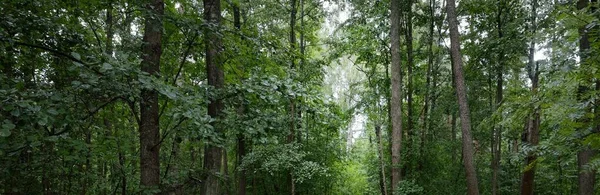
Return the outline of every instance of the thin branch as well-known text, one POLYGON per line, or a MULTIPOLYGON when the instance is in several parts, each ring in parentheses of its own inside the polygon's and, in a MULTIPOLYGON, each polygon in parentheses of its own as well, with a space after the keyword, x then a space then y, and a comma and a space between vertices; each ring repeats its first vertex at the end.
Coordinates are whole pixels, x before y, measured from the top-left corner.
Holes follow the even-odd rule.
POLYGON ((94 23, 90 22, 92 21, 85 20, 89 25, 91 30, 92 30, 93 33, 97 42, 98 46, 99 47, 101 51, 99 52, 102 52, 102 46, 101 41, 97 33, 94 23))
POLYGON ((171 129, 166 131, 161 137, 159 142, 155 144, 152 148, 153 149, 161 144, 169 134, 180 126, 186 119, 187 118, 181 118, 179 122, 172 128, 171 129))
POLYGON ((136 121, 139 127, 140 123, 141 125, 141 120, 135 107, 135 103, 132 101, 130 101, 126 99, 124 99, 128 104, 133 114, 134 118, 136 121))
POLYGON ((90 66, 95 64, 90 64, 83 62, 83 61, 63 52, 47 47, 38 45, 35 45, 27 43, 16 41, 9 39, 1 37, 0 36, 0 40, 5 41, 3 42, 13 43, 17 45, 40 49, 50 52, 56 56, 66 58, 74 62, 81 64, 94 72, 99 75, 104 76, 104 74, 92 68, 90 66))
POLYGON ((83 121, 84 121, 90 117, 94 115, 98 112, 103 108, 107 106, 111 103, 119 99, 121 99, 121 97, 115 97, 113 98, 107 102, 106 102, 90 112, 87 116, 81 119, 83 121))
POLYGON ((197 37, 198 37, 198 33, 196 31, 193 36, 189 41, 188 46, 182 58, 179 66, 178 71, 173 81, 173 85, 176 85, 176 82, 180 74, 188 56, 190 55, 191 49, 193 45, 193 42, 194 44, 197 37))

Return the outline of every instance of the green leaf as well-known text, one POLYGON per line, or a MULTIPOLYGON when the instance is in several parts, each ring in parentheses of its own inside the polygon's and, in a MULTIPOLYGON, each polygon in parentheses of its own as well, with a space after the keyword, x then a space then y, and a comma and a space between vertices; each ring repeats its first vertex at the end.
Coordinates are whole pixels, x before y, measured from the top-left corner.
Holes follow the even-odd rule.
POLYGON ((113 66, 111 64, 107 63, 103 63, 101 69, 101 71, 104 71, 113 69, 113 66))
POLYGON ((15 109, 11 111, 11 115, 15 116, 16 117, 20 116, 20 110, 19 109, 15 109))
POLYGON ((80 60, 81 60, 81 58, 80 54, 79 54, 75 52, 71 52, 71 54, 75 59, 80 60))
POLYGON ((11 135, 11 133, 10 131, 14 129, 16 127, 12 122, 8 120, 4 120, 2 126, 2 128, 0 130, 0 137, 7 137, 11 135))
POLYGON ((52 108, 51 108, 47 110, 48 113, 52 115, 58 115, 58 113, 56 109, 52 108))

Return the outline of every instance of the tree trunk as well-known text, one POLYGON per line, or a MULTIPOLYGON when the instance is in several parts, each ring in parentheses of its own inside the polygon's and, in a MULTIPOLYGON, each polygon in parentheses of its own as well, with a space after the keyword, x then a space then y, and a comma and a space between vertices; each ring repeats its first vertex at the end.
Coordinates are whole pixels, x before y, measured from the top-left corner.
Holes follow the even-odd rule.
MULTIPOLYGON (((240 133, 237 136, 237 146, 236 153, 237 151, 236 160, 236 167, 240 167, 242 160, 246 153, 246 146, 244 134, 240 133)), ((246 195, 246 171, 241 169, 238 173, 238 181, 237 186, 238 190, 237 191, 239 195, 246 195)), ((239 32, 241 35, 241 22, 239 2, 233 4, 234 26, 239 32)), ((242 116, 245 112, 245 107, 242 103, 238 110, 238 114, 242 116)), ((243 40, 243 36, 239 37, 243 40)))
POLYGON ((400 0, 391 0, 390 6, 391 13, 390 17, 391 29, 390 35, 391 41, 391 54, 392 58, 391 67, 391 106, 392 128, 392 141, 391 145, 392 155, 392 183, 391 181, 392 188, 392 192, 396 190, 397 186, 401 179, 401 167, 400 169, 401 155, 402 125, 402 93, 401 89, 402 79, 400 44, 400 0))
POLYGON ((479 195, 478 183, 475 166, 473 160, 473 150, 471 132, 471 123, 470 119, 466 87, 462 67, 463 65, 462 56, 460 52, 460 44, 457 18, 455 10, 455 0, 447 0, 447 14, 449 25, 452 61, 454 61, 453 72, 454 72, 456 93, 458 102, 461 122, 463 156, 463 163, 465 168, 467 184, 467 194, 472 195, 479 195))
MULTIPOLYGON (((492 194, 494 195, 498 194, 498 184, 497 180, 500 166, 501 144, 501 135, 502 127, 500 124, 496 124, 496 128, 493 129, 492 134, 492 168, 493 172, 492 177, 492 194)), ((498 60, 496 89, 496 103, 494 111, 499 108, 503 98, 503 74, 504 56, 504 52, 501 50, 498 55, 498 60)), ((497 22, 498 38, 501 39, 503 38, 503 32, 502 13, 504 12, 503 7, 503 0, 497 0, 498 8, 496 22, 497 22)))
MULTIPOLYGON (((207 23, 211 24, 212 29, 205 29, 206 60, 206 66, 208 82, 208 85, 213 87, 217 90, 222 89, 224 84, 224 73, 222 69, 222 61, 221 57, 222 47, 222 42, 221 37, 218 32, 221 24, 221 4, 220 0, 204 0, 204 18, 207 23)), ((208 195, 220 195, 221 193, 220 181, 218 176, 221 169, 222 148, 213 143, 207 143, 204 153, 204 170, 205 174, 204 178, 204 182, 201 190, 201 194, 208 195)), ((219 124, 223 116, 223 104, 222 99, 215 97, 210 97, 211 101, 208 105, 208 114, 213 118, 217 119, 217 121, 210 123, 219 137, 223 135, 221 124, 219 124)))
MULTIPOLYGON (((405 25, 406 23, 405 33, 407 56, 407 119, 407 137, 405 138, 407 142, 407 146, 408 158, 416 158, 415 151, 416 151, 413 145, 415 139, 414 126, 414 121, 413 117, 414 113, 413 106, 413 66, 414 64, 412 34, 413 29, 412 24, 412 8, 413 0, 408 0, 407 3, 405 18, 405 25)), ((404 176, 408 173, 408 169, 411 168, 410 163, 405 163, 402 172, 402 176, 404 176)))
MULTIPOLYGON (((529 50, 529 77, 532 83, 531 91, 534 96, 537 94, 538 82, 538 77, 539 73, 538 66, 535 62, 534 56, 535 52, 535 41, 536 27, 537 4, 537 0, 532 0, 532 8, 531 17, 532 21, 531 28, 532 35, 531 42, 529 50)), ((521 183, 521 195, 534 195, 534 189, 535 165, 534 163, 538 157, 534 154, 529 153, 527 157, 525 165, 530 168, 528 168, 524 171, 521 183)), ((528 130, 527 134, 528 134, 527 142, 533 146, 537 145, 539 140, 539 135, 540 117, 539 108, 534 108, 532 118, 527 122, 530 124, 528 130)))
MULTIPOLYGON (((159 153, 160 149, 159 140, 159 112, 158 95, 157 91, 149 89, 142 89, 141 93, 140 110, 140 122, 139 126, 140 140, 140 160, 141 182, 142 188, 158 188, 160 183, 160 178, 159 153)), ((145 7, 149 12, 145 18, 145 26, 144 31, 141 68, 142 66, 142 71, 154 76, 158 76, 160 72, 160 60, 162 52, 161 44, 162 30, 162 18, 164 11, 164 5, 162 0, 154 0, 145 7)))
POLYGON ((419 156, 420 154, 419 161, 418 170, 421 171, 423 170, 424 158, 425 158, 424 151, 426 132, 428 129, 429 121, 431 117, 429 115, 429 110, 430 102, 432 94, 431 85, 431 79, 433 70, 434 56, 433 45, 434 47, 434 31, 435 19, 434 14, 435 4, 435 0, 429 0, 430 17, 429 30, 429 44, 428 53, 429 53, 427 66, 426 77, 425 97, 424 106, 423 117, 422 122, 423 122, 420 139, 419 156))
MULTIPOLYGON (((578 169, 579 173, 578 177, 579 195, 590 195, 594 194, 595 175, 595 171, 588 171, 584 170, 584 166, 588 164, 594 156, 596 152, 589 148, 589 146, 581 146, 581 148, 577 155, 578 165, 578 169)), ((589 55, 587 53, 590 48, 590 43, 588 33, 585 25, 579 28, 579 34, 580 38, 579 42, 580 62, 582 63, 581 67, 582 69, 587 66, 583 62, 587 60, 589 55)), ((577 9, 581 10, 587 8, 591 0, 578 0, 577 5, 577 9)), ((584 96, 587 91, 588 87, 584 86, 589 83, 582 83, 578 92, 578 97, 584 96)), ((586 101, 579 98, 577 98, 581 101, 586 101)), ((587 112, 590 109, 586 109, 587 112)))
MULTIPOLYGON (((296 6, 296 0, 291 0, 290 5, 291 9, 290 10, 290 32, 289 36, 290 48, 292 54, 291 58, 291 62, 290 66, 292 71, 296 68, 295 56, 294 51, 296 47, 296 36, 295 34, 296 16, 297 11, 296 6)), ((288 143, 292 143, 295 141, 296 127, 296 113, 297 115, 296 100, 294 96, 290 100, 290 131, 287 140, 288 143)), ((289 170, 287 177, 287 181, 289 189, 290 194, 295 195, 295 185, 294 178, 292 170, 289 170)))
MULTIPOLYGON (((407 142, 407 150, 409 153, 409 158, 414 156, 414 150, 413 143, 415 139, 414 137, 415 135, 413 131, 414 127, 413 114, 414 116, 413 103, 413 68, 414 64, 413 53, 412 30, 413 32, 412 21, 412 8, 413 0, 407 0, 406 17, 406 29, 405 27, 406 33, 405 33, 407 56, 407 118, 407 126, 406 130, 408 136, 405 138, 407 142)), ((405 163, 402 175, 406 175, 409 167, 409 163, 405 163)))
POLYGON ((386 176, 385 171, 385 163, 383 157, 384 152, 383 151, 383 145, 381 135, 381 126, 377 125, 375 127, 375 131, 377 144, 378 156, 380 163, 380 172, 379 176, 380 176, 379 180, 380 186, 380 190, 382 195, 387 195, 387 188, 385 180, 386 176))

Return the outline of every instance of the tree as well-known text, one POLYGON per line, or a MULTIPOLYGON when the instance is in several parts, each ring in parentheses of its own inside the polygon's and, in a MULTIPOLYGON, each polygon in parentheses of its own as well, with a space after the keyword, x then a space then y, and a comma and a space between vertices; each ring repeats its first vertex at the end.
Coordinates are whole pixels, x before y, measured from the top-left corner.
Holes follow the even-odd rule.
MULTIPOLYGON (((589 195, 594 194, 594 185, 596 182, 595 176, 596 174, 594 170, 590 171, 583 169, 591 160, 597 153, 592 149, 588 147, 590 146, 583 145, 580 150, 577 154, 577 161, 579 174, 578 175, 578 179, 579 195, 589 195)), ((588 67, 589 59, 590 43, 588 30, 585 24, 578 29, 579 35, 579 53, 581 66, 582 70, 588 67)), ((584 82, 580 83, 577 96, 580 101, 586 101, 586 98, 582 98, 588 93, 588 83, 584 82)), ((578 0, 577 5, 577 9, 582 10, 587 9, 591 0, 578 0)), ((586 108, 586 112, 593 109, 586 108)), ((598 127, 589 127, 593 129, 598 127)), ((597 82, 597 87, 600 86, 597 82)))
POLYGON ((455 86, 456 94, 459 106, 461 128, 462 132, 462 158, 465 170, 467 183, 467 191, 469 195, 478 195, 479 193, 477 177, 475 167, 473 160, 473 145, 472 147, 473 140, 471 136, 471 125, 468 101, 465 81, 462 68, 463 64, 462 57, 460 50, 460 41, 458 29, 458 23, 455 8, 455 0, 448 0, 447 5, 447 14, 449 26, 451 47, 450 50, 453 63, 453 72, 455 80, 455 86))
MULTIPOLYGON (((415 140, 414 135, 416 135, 414 132, 414 121, 413 117, 414 113, 413 109, 413 92, 414 94, 413 85, 413 69, 414 65, 413 44, 413 9, 412 11, 413 4, 413 0, 407 0, 406 13, 404 14, 405 18, 405 29, 404 27, 405 33, 407 60, 406 67, 407 65, 407 120, 406 131, 408 132, 406 138, 408 147, 407 151, 415 151, 415 149, 410 149, 412 146, 413 140, 415 140)), ((406 175, 406 168, 402 174, 406 175)), ((409 167, 407 162, 404 167, 409 167)))
MULTIPOLYGON (((532 9, 531 14, 531 30, 532 36, 529 50, 529 54, 528 75, 530 79, 532 84, 531 89, 533 98, 537 95, 539 81, 539 65, 535 61, 535 37, 537 25, 536 22, 538 12, 536 12, 538 5, 537 0, 533 0, 531 5, 532 9)), ((527 155, 525 163, 526 167, 522 177, 521 184, 521 195, 534 195, 534 183, 537 155, 533 153, 527 155)), ((540 111, 538 107, 533 108, 533 113, 531 117, 527 122, 527 132, 523 132, 527 134, 527 142, 533 146, 538 145, 539 139, 540 117, 540 111)))
MULTIPOLYGON (((501 143, 502 126, 500 124, 496 124, 495 128, 493 128, 491 149, 492 151, 492 167, 493 171, 492 182, 492 194, 496 195, 498 190, 498 174, 500 167, 500 162, 502 150, 501 143)), ((496 101, 494 106, 491 107, 498 108, 501 104, 503 100, 503 88, 504 82, 503 73, 504 69, 505 53, 502 47, 498 55, 496 73, 496 101)), ((503 30, 504 26, 503 16, 503 12, 508 12, 504 14, 509 14, 509 9, 503 9, 507 1, 498 0, 497 3, 498 10, 496 16, 496 22, 498 35, 498 39, 502 39, 504 36, 503 30)))
MULTIPOLYGON (((222 69, 223 63, 221 53, 223 49, 221 38, 219 34, 221 22, 221 4, 220 0, 204 0, 204 18, 210 28, 204 29, 206 55, 205 59, 206 65, 206 72, 208 81, 208 85, 214 87, 214 91, 208 106, 208 115, 216 120, 211 123, 217 136, 222 136, 224 130, 220 120, 223 120, 223 108, 224 110, 223 100, 217 95, 224 86, 224 73, 222 69)), ((221 188, 219 174, 221 171, 222 147, 217 143, 209 143, 206 147, 204 153, 204 168, 205 174, 201 193, 207 195, 217 195, 221 193, 221 188)))
POLYGON ((400 37, 399 33, 400 29, 400 0, 391 0, 390 7, 391 12, 390 19, 390 27, 391 54, 392 58, 391 63, 391 114, 390 112, 392 123, 392 141, 391 145, 392 151, 392 179, 391 183, 392 187, 392 192, 395 192, 401 179, 401 155, 402 127, 402 103, 401 86, 402 80, 400 50, 400 37))
MULTIPOLYGON (((296 0, 290 0, 290 19, 289 28, 290 30, 289 35, 290 51, 291 55, 290 62, 290 70, 293 71, 296 69, 296 59, 295 55, 296 43, 296 34, 295 30, 296 22, 297 6, 296 0)), ((290 118, 289 134, 287 137, 287 143, 291 144, 295 142, 295 138, 297 127, 296 115, 298 112, 298 108, 297 104, 296 97, 292 96, 290 100, 290 108, 289 112, 290 118)), ((296 193, 294 177, 292 169, 289 171, 287 181, 288 183, 290 194, 295 195, 296 193)))
MULTIPOLYGON (((141 186, 151 188, 158 188, 160 184, 160 160, 159 155, 160 151, 159 122, 159 113, 158 92, 152 89, 142 89, 141 93, 139 133, 140 139, 140 158, 141 186)), ((154 76, 160 75, 160 64, 162 52, 161 42, 162 34, 162 17, 164 13, 164 4, 162 0, 155 0, 145 6, 149 13, 145 17, 144 37, 143 39, 144 43, 142 51, 142 61, 141 63, 142 71, 154 76)))

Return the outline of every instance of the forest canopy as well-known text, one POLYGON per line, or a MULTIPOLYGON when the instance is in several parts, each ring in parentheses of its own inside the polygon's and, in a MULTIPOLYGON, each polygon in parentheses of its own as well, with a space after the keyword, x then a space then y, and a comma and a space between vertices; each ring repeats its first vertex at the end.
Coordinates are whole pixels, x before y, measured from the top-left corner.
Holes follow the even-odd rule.
POLYGON ((0 178, 0 194, 204 194, 208 195, 247 194, 523 194, 600 194, 598 175, 600 164, 600 3, 595 0, 168 0, 0 0, 0 178))

